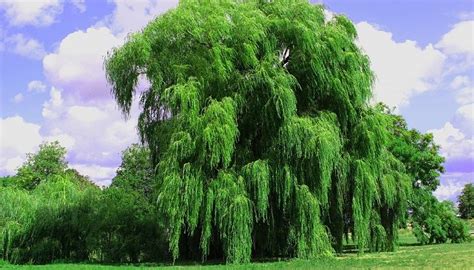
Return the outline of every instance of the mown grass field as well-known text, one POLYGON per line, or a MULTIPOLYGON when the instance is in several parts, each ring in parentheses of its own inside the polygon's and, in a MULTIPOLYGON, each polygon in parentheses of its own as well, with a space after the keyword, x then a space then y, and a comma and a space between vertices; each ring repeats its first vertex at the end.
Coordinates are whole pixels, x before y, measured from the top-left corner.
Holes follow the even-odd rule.
POLYGON ((400 238, 401 245, 396 252, 382 253, 367 253, 363 255, 358 255, 354 253, 346 253, 338 257, 315 260, 293 260, 274 262, 258 263, 254 263, 246 265, 224 265, 220 264, 212 265, 191 265, 193 264, 170 266, 160 266, 104 265, 82 264, 62 264, 40 265, 10 265, 0 262, 0 268, 5 269, 32 269, 37 270, 44 269, 59 270, 68 269, 77 270, 82 269, 86 270, 101 269, 117 269, 121 270, 134 269, 161 269, 168 270, 181 269, 185 270, 204 269, 236 269, 240 270, 247 269, 474 269, 474 242, 459 244, 445 244, 421 246, 417 245, 416 240, 412 235, 401 233, 400 238))

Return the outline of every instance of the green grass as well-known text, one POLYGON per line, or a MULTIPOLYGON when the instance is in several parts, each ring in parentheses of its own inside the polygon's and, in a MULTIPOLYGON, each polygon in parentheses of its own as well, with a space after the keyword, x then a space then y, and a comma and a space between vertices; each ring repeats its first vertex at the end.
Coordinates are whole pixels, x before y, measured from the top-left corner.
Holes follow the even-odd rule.
POLYGON ((445 244, 421 246, 416 245, 416 241, 412 235, 405 232, 400 232, 400 238, 402 246, 395 252, 375 253, 367 253, 363 255, 358 255, 354 253, 346 253, 340 256, 334 258, 314 260, 292 260, 276 262, 254 263, 247 265, 203 265, 157 266, 127 266, 125 265, 117 266, 82 264, 57 264, 38 266, 25 265, 21 266, 16 266, 4 264, 0 261, 0 268, 5 269, 32 269, 37 270, 44 269, 59 270, 68 269, 77 270, 82 269, 86 270, 101 269, 117 269, 121 270, 132 269, 161 269, 168 270, 181 269, 185 270, 204 269, 236 269, 240 270, 249 269, 408 269, 474 269, 474 242, 459 244, 445 244))

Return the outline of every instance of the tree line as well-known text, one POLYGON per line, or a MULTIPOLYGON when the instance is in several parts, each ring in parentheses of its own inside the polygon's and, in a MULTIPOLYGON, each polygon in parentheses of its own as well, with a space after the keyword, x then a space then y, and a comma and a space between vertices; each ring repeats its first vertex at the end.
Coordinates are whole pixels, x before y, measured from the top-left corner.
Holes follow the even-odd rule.
POLYGON ((404 119, 382 104, 372 105, 370 101, 375 78, 368 58, 356 44, 357 35, 354 25, 344 16, 327 17, 322 6, 302 1, 203 1, 183 0, 178 7, 152 20, 142 31, 130 35, 124 46, 109 51, 104 64, 107 77, 118 105, 125 115, 129 114, 139 78, 146 77, 150 83, 150 88, 140 93, 141 113, 137 122, 142 145, 135 145, 124 152, 122 164, 110 187, 100 190, 64 164, 64 149, 54 144, 46 144, 19 169, 17 175, 3 180, 8 185, 0 190, 8 195, 0 199, 5 208, 2 227, 3 257, 14 262, 45 262, 64 259, 71 260, 121 261, 200 260, 217 259, 232 263, 246 263, 255 258, 284 257, 313 258, 342 253, 345 239, 352 238, 360 252, 392 251, 397 247, 398 229, 410 223, 420 243, 462 242, 468 239, 467 227, 454 213, 452 207, 438 201, 431 193, 437 188, 444 161, 431 135, 409 129, 404 119), (53 163, 36 161, 38 156, 49 160, 56 156, 53 163))
POLYGON ((65 149, 55 142, 42 144, 36 154, 29 155, 27 161, 18 169, 18 173, 13 176, 0 178, 0 258, 13 263, 33 263, 40 264, 58 261, 72 261, 121 262, 166 261, 167 253, 163 221, 158 215, 150 193, 151 183, 146 181, 150 180, 151 170, 148 154, 145 148, 134 145, 124 151, 122 164, 110 186, 102 190, 88 179, 69 167, 65 161, 65 149))

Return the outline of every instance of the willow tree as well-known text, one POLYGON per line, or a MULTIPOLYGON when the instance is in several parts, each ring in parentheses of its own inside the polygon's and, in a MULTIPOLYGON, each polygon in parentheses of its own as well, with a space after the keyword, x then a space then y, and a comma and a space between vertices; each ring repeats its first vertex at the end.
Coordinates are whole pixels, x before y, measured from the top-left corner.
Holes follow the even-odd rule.
POLYGON ((396 237, 394 230, 403 216, 410 187, 404 167, 385 147, 389 136, 387 120, 382 112, 368 105, 374 78, 368 59, 355 44, 357 33, 352 23, 344 16, 325 17, 324 7, 302 1, 194 1, 188 0, 149 23, 141 32, 130 35, 125 45, 111 51, 105 61, 106 74, 117 102, 125 115, 129 114, 139 78, 146 77, 152 86, 140 94, 141 110, 138 127, 142 140, 150 149, 158 180, 157 201, 167 220, 170 251, 174 260, 180 256, 224 257, 228 262, 247 262, 254 256, 291 256, 305 258, 330 255, 342 249, 343 237, 351 235, 361 251, 393 249, 396 237))

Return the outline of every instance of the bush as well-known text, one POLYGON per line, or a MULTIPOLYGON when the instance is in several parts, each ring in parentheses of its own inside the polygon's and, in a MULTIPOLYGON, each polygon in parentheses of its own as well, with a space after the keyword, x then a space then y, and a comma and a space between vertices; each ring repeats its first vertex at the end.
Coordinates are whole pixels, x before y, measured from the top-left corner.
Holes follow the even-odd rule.
POLYGON ((64 259, 72 261, 83 261, 88 259, 87 239, 95 223, 95 216, 94 211, 96 207, 98 195, 100 191, 97 187, 91 186, 83 187, 76 181, 68 175, 57 175, 41 183, 27 196, 27 202, 34 202, 34 207, 27 206, 30 210, 27 217, 14 232, 10 233, 8 241, 3 241, 7 251, 4 255, 13 263, 48 263, 60 259, 64 259))
POLYGON ((470 239, 469 232, 469 228, 467 223, 457 217, 451 202, 440 202, 430 194, 429 200, 421 207, 415 213, 413 217, 414 220, 413 229, 414 234, 419 242, 423 244, 441 243, 445 243, 449 240, 454 243, 458 243, 466 241, 470 239))
POLYGON ((91 245, 95 255, 95 260, 107 262, 134 262, 155 261, 165 259, 167 254, 164 236, 161 232, 162 227, 157 216, 156 207, 147 201, 142 195, 135 191, 113 187, 102 191, 98 212, 97 222, 94 234, 91 238, 91 245))

